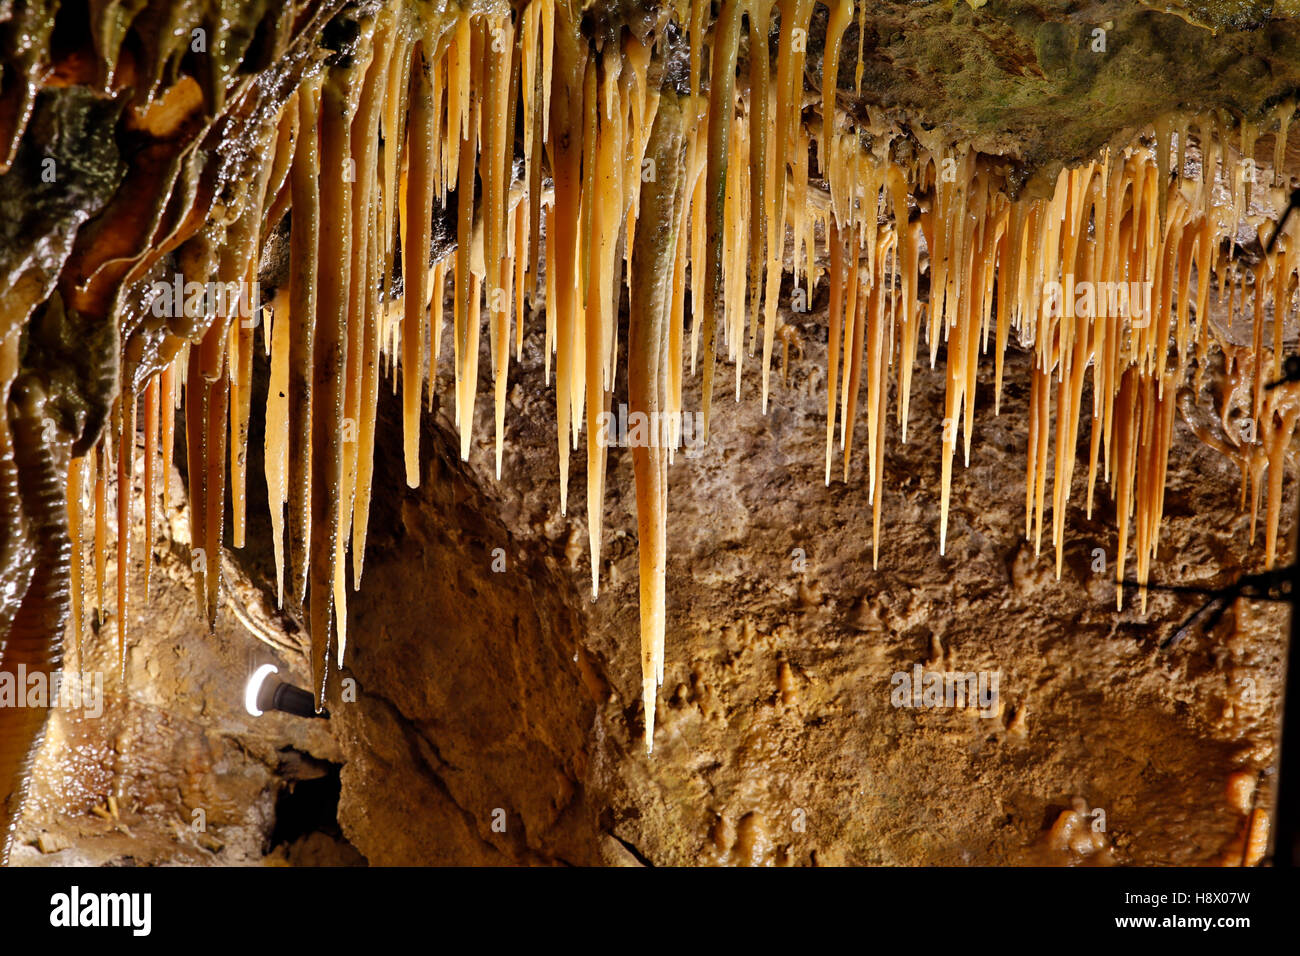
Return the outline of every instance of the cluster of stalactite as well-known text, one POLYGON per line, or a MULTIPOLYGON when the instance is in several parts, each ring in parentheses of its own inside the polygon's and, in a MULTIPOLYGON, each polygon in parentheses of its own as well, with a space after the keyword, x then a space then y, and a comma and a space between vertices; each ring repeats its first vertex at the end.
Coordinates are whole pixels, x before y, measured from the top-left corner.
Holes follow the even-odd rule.
MULTIPOLYGON (((249 428, 254 402, 265 403, 265 473, 280 597, 307 609, 314 692, 323 704, 331 670, 345 662, 348 585, 360 587, 373 488, 376 408, 384 374, 401 390, 406 483, 420 482, 419 424, 445 359, 452 363, 454 421, 468 459, 479 383, 480 330, 487 325, 499 477, 511 356, 521 356, 527 323, 545 321, 546 386, 554 388, 561 511, 566 511, 572 455, 585 439, 592 592, 598 592, 607 451, 598 422, 618 388, 621 291, 627 287, 626 386, 630 410, 670 424, 683 412, 684 377, 699 374, 706 437, 719 353, 734 364, 736 398, 743 394, 745 357, 757 357, 756 389, 766 410, 785 273, 808 302, 819 282, 829 286, 826 481, 831 482, 837 434, 847 480, 860 404, 867 422, 867 488, 878 549, 891 394, 900 440, 907 441, 911 378, 922 348, 947 368, 939 548, 947 546, 951 475, 958 444, 969 462, 980 356, 994 363, 999 411, 1005 351, 1014 344, 1032 351, 1025 532, 1040 548, 1049 510, 1059 575, 1076 453, 1086 412, 1090 448, 1086 507, 1091 514, 1098 477, 1109 486, 1118 518, 1117 598, 1121 599, 1130 537, 1143 584, 1157 552, 1169 451, 1179 407, 1200 436, 1239 462, 1251 511, 1267 488, 1266 561, 1276 556, 1284 456, 1300 410, 1295 386, 1267 387, 1281 373, 1284 321, 1294 302, 1300 245, 1290 227, 1271 254, 1242 255, 1237 243, 1250 208, 1255 140, 1270 132, 1280 168, 1293 103, 1278 108, 1271 123, 1232 123, 1218 115, 1160 119, 1152 135, 1061 172, 1049 195, 1016 197, 1004 164, 945 139, 839 109, 834 80, 854 54, 842 41, 855 9, 849 0, 830 2, 818 96, 804 89, 813 0, 722 0, 717 17, 699 0, 680 24, 667 12, 641 33, 620 26, 595 43, 581 32, 579 10, 560 0, 532 0, 521 7, 435 11, 426 4, 381 4, 358 16, 340 43, 303 53, 280 101, 249 119, 255 146, 198 235, 170 247, 186 280, 252 286, 268 239, 290 215, 288 278, 255 324, 239 315, 178 310, 163 322, 122 325, 120 390, 103 436, 73 457, 66 471, 71 619, 79 641, 93 611, 105 617, 110 527, 116 524, 116 637, 124 665, 129 629, 147 595, 160 502, 165 506, 181 411, 196 594, 210 627, 217 617, 227 508, 236 549, 245 546, 249 428), (1253 302, 1253 344, 1239 347, 1208 319, 1210 295, 1253 302), (1211 349, 1224 354, 1233 387, 1209 421, 1194 408, 1211 349), (252 374, 259 334, 271 369, 265 395, 254 394, 252 374), (454 209, 454 244, 433 242, 436 211, 454 209), (128 592, 133 543, 143 557, 145 595, 128 592), (143 474, 145 528, 132 525, 135 475, 143 474), (1144 291, 1125 304, 1093 288, 1105 283, 1144 291), (1194 141, 1201 159, 1189 177, 1186 150, 1194 141), (1251 429, 1229 418, 1244 399, 1251 429)), ((632 449, 638 526, 645 747, 652 749, 656 691, 663 679, 669 466, 683 434, 674 426, 632 449)), ((182 77, 158 103, 202 97, 197 86, 182 77)))
MULTIPOLYGON (((0 288, 0 385, 7 402, 0 424, 0 842, 0 863, 6 862, 64 658, 64 638, 73 612, 79 641, 91 601, 103 613, 110 521, 114 483, 127 479, 140 456, 131 431, 139 408, 148 422, 144 474, 151 481, 170 464, 173 415, 163 413, 183 341, 201 339, 210 319, 199 313, 158 320, 138 300, 139 291, 178 263, 192 277, 203 277, 217 266, 196 253, 215 251, 217 237, 231 237, 221 267, 227 273, 238 257, 255 265, 264 233, 253 216, 237 224, 222 211, 262 163, 254 148, 265 128, 273 127, 286 96, 318 62, 318 41, 342 0, 290 5, 261 0, 217 10, 205 0, 161 2, 24 0, 0 4, 0 288), (25 677, 43 682, 46 691, 32 697, 25 677)), ((125 561, 131 541, 129 511, 121 511, 117 518, 119 556, 125 561)), ((119 612, 125 620, 128 592, 119 584, 119 612)), ((147 488, 149 502, 165 483, 147 488)))

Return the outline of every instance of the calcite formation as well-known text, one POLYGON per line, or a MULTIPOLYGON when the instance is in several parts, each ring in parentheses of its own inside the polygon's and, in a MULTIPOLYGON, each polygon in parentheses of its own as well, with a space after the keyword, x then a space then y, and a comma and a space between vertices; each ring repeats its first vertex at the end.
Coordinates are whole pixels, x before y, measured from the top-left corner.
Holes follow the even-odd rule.
MULTIPOLYGON (((718 425, 718 363, 730 363, 732 393, 772 411, 775 343, 793 341, 786 315, 817 313, 825 484, 850 478, 862 447, 872 567, 888 557, 887 458, 916 438, 913 378, 939 368, 944 401, 938 426, 919 437, 939 452, 937 554, 948 552, 956 454, 969 467, 979 414, 1000 415, 1010 368, 1027 383, 1023 534, 1036 557, 1048 539, 1057 580, 1066 570, 1077 467, 1086 522, 1102 495, 1113 501, 1108 600, 1147 603, 1180 425, 1237 466, 1252 539, 1262 507, 1264 566, 1279 557, 1286 459, 1300 411, 1300 384, 1283 376, 1300 272, 1300 215, 1280 224, 1299 164, 1290 130, 1300 86, 1300 27, 1280 9, 1202 3, 1165 14, 1136 3, 816 4, 809 0, 660 4, 325 2, 226 4, 103 2, 0 3, 0 231, 0 377, 9 399, 0 440, 3 606, 0 670, 60 668, 66 642, 115 641, 119 681, 149 593, 159 516, 168 510, 173 465, 185 471, 189 564, 200 617, 214 630, 222 601, 224 553, 250 547, 250 498, 265 494, 277 602, 303 621, 316 706, 331 704, 351 655, 348 606, 362 582, 377 492, 381 395, 386 377, 400 397, 402 474, 411 489, 430 477, 421 421, 447 401, 460 460, 472 460, 479 385, 491 390, 492 474, 503 479, 512 388, 518 386, 528 332, 535 323, 553 420, 557 515, 567 515, 574 454, 584 445, 586 551, 592 598, 600 593, 612 418, 630 453, 637 525, 641 746, 653 752, 669 625, 670 479, 699 414, 701 441, 718 425), (130 586, 137 547, 144 560, 142 587, 130 586)), ((0 709, 0 791, 6 855, 47 708, 0 709)), ((788 662, 782 664, 783 707, 797 699, 788 662)))

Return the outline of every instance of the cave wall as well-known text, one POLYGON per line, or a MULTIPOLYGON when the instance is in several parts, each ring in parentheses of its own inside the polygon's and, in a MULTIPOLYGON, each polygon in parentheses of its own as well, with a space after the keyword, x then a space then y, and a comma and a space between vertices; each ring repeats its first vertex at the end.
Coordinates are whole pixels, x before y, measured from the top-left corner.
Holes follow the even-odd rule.
MULTIPOLYGON (((534 320, 511 387, 504 480, 492 475, 490 403, 483 394, 470 463, 456 462, 454 426, 442 405, 425 423, 426 473, 421 492, 403 489, 397 408, 384 406, 366 584, 350 605, 350 665, 358 697, 312 725, 274 714, 255 724, 239 712, 239 683, 260 644, 230 611, 207 638, 186 581, 184 510, 153 545, 164 573, 129 653, 126 688, 110 685, 104 721, 55 714, 19 839, 19 862, 294 860, 292 848, 272 846, 278 793, 340 766, 339 838, 320 851, 328 862, 415 863, 1199 863, 1231 860, 1243 826, 1242 780, 1262 780, 1272 760, 1284 612, 1241 601, 1214 630, 1159 648, 1194 606, 1185 597, 1153 592, 1147 612, 1112 610, 1111 566, 1095 571, 1097 549, 1114 562, 1114 509, 1100 490, 1093 515, 1080 515, 1085 467, 1077 469, 1063 574, 1022 540, 1026 357, 1014 356, 1001 418, 992 418, 990 376, 981 377, 975 453, 957 476, 947 555, 937 555, 938 461, 943 373, 918 370, 910 444, 889 437, 879 568, 873 568, 860 435, 849 480, 823 484, 825 300, 805 315, 782 312, 790 372, 765 417, 752 401, 717 404, 713 441, 699 458, 681 457, 670 473, 668 668, 655 756, 641 754, 634 511, 629 455, 611 450, 602 597, 590 602, 581 508, 558 517, 553 398, 542 382, 540 321, 534 320), (893 708, 889 678, 915 664, 1001 672, 1003 701, 996 718, 893 708), (1077 799, 1107 812, 1104 847, 1059 846, 1049 834, 1077 799), (185 828, 195 809, 205 809, 211 830, 185 828)), ((1030 190, 1108 142, 1124 141, 1166 111, 1215 108, 1253 119, 1300 87, 1300 33, 1260 4, 1205 5, 1166 14, 1138 4, 880 4, 868 11, 862 93, 843 94, 842 107, 908 125, 917 141, 944 135, 1007 159, 1030 190), (1099 24, 1108 50, 1090 48, 1099 24)), ((70 176, 46 185, 30 142, 0 185, 5 220, 3 312, 10 335, 61 276, 71 287, 101 263, 93 243, 50 244, 108 205, 123 183, 117 148, 122 106, 70 83, 37 93, 30 128, 51 142, 70 176)), ((1179 425, 1157 581, 1217 584, 1261 566, 1237 500, 1238 474, 1179 425)), ((103 383, 65 339, 105 332, 108 288, 95 285, 78 318, 27 355, 72 397, 60 428, 86 428, 103 383)), ((272 610, 266 525, 252 518, 249 547, 231 555, 233 592, 280 642, 287 671, 307 684, 301 620, 272 610)), ((88 648, 88 665, 113 673, 112 616, 88 648)), ((210 200, 241 174, 238 147, 204 194, 210 200)), ((209 77, 189 119, 198 124, 216 98, 209 77)), ((1283 538, 1289 541, 1295 494, 1288 474, 1283 538)), ((179 161, 161 142, 158 163, 179 161)), ((579 470, 569 500, 585 494, 579 470)))
MULTIPOLYGON (((302 631, 274 608, 274 578, 265 537, 230 555, 231 592, 216 636, 206 639, 187 577, 183 503, 155 542, 154 612, 129 643, 127 694, 108 681, 104 720, 56 712, 19 835, 16 863, 304 861, 305 848, 272 845, 278 793, 334 765, 340 768, 339 831, 316 862, 365 860, 374 865, 641 864, 1209 864, 1240 855, 1242 780, 1267 782, 1278 712, 1284 608, 1238 601, 1218 625, 1161 649, 1200 601, 1153 590, 1147 612, 1113 609, 1114 505, 1102 491, 1090 520, 1076 503, 1060 581, 1049 548, 1036 557, 1022 527, 1025 388, 1009 386, 1000 417, 991 416, 991 375, 981 379, 979 430, 970 468, 958 470, 948 555, 937 555, 937 432, 942 414, 942 372, 919 372, 911 441, 889 444, 879 569, 873 569, 861 443, 848 480, 823 484, 822 338, 816 311, 782 316, 799 343, 767 417, 752 402, 725 406, 708 449, 671 467, 668 664, 655 754, 643 754, 637 645, 635 526, 628 451, 612 448, 603 593, 591 602, 583 517, 558 517, 548 403, 527 386, 541 375, 541 330, 530 332, 516 389, 503 480, 496 482, 488 441, 462 465, 443 409, 425 423, 426 481, 378 501, 365 585, 351 604, 349 666, 356 696, 332 707, 329 722, 242 712, 242 682, 257 662, 277 660, 300 686, 307 681, 302 631), (997 715, 893 707, 891 676, 914 667, 1001 672, 997 715), (1106 812, 1105 851, 1080 853, 1050 841, 1053 824, 1079 800, 1106 812), (268 649, 234 613, 233 600, 245 615, 298 654, 268 649), (95 815, 114 794, 118 820, 95 815), (195 808, 206 811, 207 833, 193 830, 195 808)), ((1233 466, 1179 425, 1157 581, 1212 586, 1259 569, 1233 466)), ((112 617, 88 645, 87 666, 112 674, 116 654, 112 617)), ((380 474, 400 473, 399 442, 383 441, 380 474)), ((380 419, 384 436, 400 435, 397 404, 389 399, 380 419)), ((1286 515, 1294 510, 1294 482, 1288 474, 1286 515)))

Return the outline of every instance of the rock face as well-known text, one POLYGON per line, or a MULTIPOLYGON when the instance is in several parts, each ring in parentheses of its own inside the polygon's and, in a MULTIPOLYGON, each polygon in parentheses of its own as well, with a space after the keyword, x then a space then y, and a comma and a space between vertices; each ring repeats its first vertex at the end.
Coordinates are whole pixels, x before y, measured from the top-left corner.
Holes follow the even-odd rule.
MULTIPOLYGON (((346 756, 339 818, 347 836, 374 864, 594 863, 597 859, 584 792, 595 702, 603 703, 601 679, 591 664, 583 665, 585 621, 570 578, 534 544, 510 534, 488 497, 453 464, 455 454, 442 435, 425 430, 436 450, 419 492, 381 499, 371 520, 378 533, 367 556, 367 579, 349 617, 354 643, 347 674, 357 682, 358 703, 342 706, 331 722, 346 756)), ((384 443, 376 473, 396 478, 401 468, 400 442, 384 443)), ((395 420, 383 418, 394 437, 400 434, 395 420)))
MULTIPOLYGON (((383 387, 371 528, 363 589, 349 596, 347 666, 336 678, 328 721, 243 713, 243 683, 260 662, 302 687, 310 680, 301 620, 275 609, 269 523, 261 506, 249 508, 248 547, 226 555, 226 598, 215 635, 208 636, 189 581, 187 511, 175 507, 156 541, 152 600, 129 638, 125 682, 116 677, 116 624, 111 615, 68 666, 103 676, 103 712, 55 711, 13 853, 15 863, 761 865, 890 864, 1195 864, 1242 861, 1251 808, 1267 808, 1287 616, 1283 605, 1235 601, 1220 621, 1163 647, 1206 598, 1152 589, 1144 614, 1133 590, 1115 610, 1116 506, 1101 482, 1089 511, 1086 445, 1079 451, 1059 577, 1049 541, 1038 554, 1024 532, 1028 354, 1010 354, 1000 415, 994 418, 992 368, 981 370, 971 462, 955 472, 946 554, 937 542, 944 372, 916 369, 907 444, 891 429, 886 442, 878 556, 873 554, 864 429, 860 421, 846 478, 839 451, 825 483, 825 291, 806 314, 784 312, 771 409, 760 412, 755 362, 747 354, 738 405, 716 396, 711 441, 670 468, 667 662, 652 756, 643 753, 634 490, 629 450, 610 448, 600 596, 591 600, 581 456, 576 456, 568 517, 559 514, 554 397, 543 376, 543 317, 531 313, 522 362, 512 369, 503 478, 496 480, 487 381, 469 461, 461 463, 449 409, 448 354, 422 435, 425 470, 419 491, 404 488, 399 402, 383 387), (910 694, 917 672, 983 676, 983 707, 934 707, 910 694)), ((1261 23, 1252 4, 1190 5, 1182 18, 1138 4, 881 4, 869 14, 862 90, 841 105, 956 136, 1025 168, 1026 184, 1173 109, 1212 106, 1248 113, 1300 83, 1300 38, 1294 20, 1214 37, 1198 23, 1237 28, 1261 23), (1097 28, 1106 31, 1106 52, 1089 47, 1097 28)), ((1234 466, 1177 424, 1155 582, 1213 588, 1264 567, 1234 466)), ((257 418, 252 422, 249 501, 264 502, 257 418)), ((1297 495, 1288 472, 1282 538, 1290 542, 1297 495)), ((1218 311, 1213 321, 1240 334, 1247 319, 1218 311)), ((136 595, 145 590, 138 547, 130 570, 136 595)), ((699 408, 699 378, 690 378, 686 407, 699 408)), ((266 391, 266 370, 259 350, 256 395, 266 391)), ((623 363, 614 408, 627 397, 623 363)))
MULTIPOLYGON (((665 864, 1014 863, 1114 860, 1135 864, 1215 863, 1239 835, 1244 822, 1226 789, 1232 773, 1260 773, 1271 761, 1286 614, 1279 606, 1239 602, 1218 626, 1160 648, 1204 599, 1153 590, 1144 616, 1129 593, 1122 612, 1114 611, 1114 505, 1100 488, 1091 520, 1084 515, 1086 479, 1077 478, 1061 579, 1048 548, 1038 557, 1023 536, 1026 359, 1016 358, 999 418, 991 415, 992 382, 982 378, 972 464, 956 476, 947 555, 937 554, 941 372, 918 372, 909 444, 888 441, 879 569, 873 571, 861 436, 848 481, 823 485, 823 336, 814 314, 784 317, 802 344, 766 418, 755 401, 720 406, 710 446, 670 469, 668 661, 654 756, 642 754, 630 455, 611 449, 605 555, 600 598, 591 603, 583 520, 560 518, 546 400, 535 399, 541 335, 531 335, 517 385, 503 481, 495 482, 489 442, 474 448, 468 467, 448 463, 445 418, 425 436, 439 452, 420 492, 390 503, 393 532, 377 547, 351 618, 359 702, 336 716, 345 763, 340 818, 347 835, 372 862, 617 862, 665 864), (925 670, 998 673, 997 700, 986 710, 894 706, 895 676, 925 670), (1080 797, 1110 846, 1105 855, 1047 839, 1053 824, 1080 797)), ((1247 544, 1249 519, 1238 512, 1236 470, 1180 426, 1156 581, 1217 586, 1261 564, 1247 544)))
MULTIPOLYGON (((550 403, 541 385, 541 329, 532 327, 516 382, 502 482, 486 436, 462 464, 443 409, 425 420, 423 486, 378 497, 364 585, 349 609, 349 686, 327 722, 242 713, 242 683, 257 663, 272 661, 301 686, 308 680, 300 630, 275 612, 268 538, 250 525, 249 546, 226 567, 230 591, 216 636, 206 639, 182 561, 189 529, 179 508, 154 546, 160 562, 149 613, 129 647, 126 694, 115 684, 113 621, 87 642, 87 667, 107 674, 103 720, 60 710, 44 748, 14 862, 300 862, 396 864, 658 864, 1211 863, 1232 856, 1245 819, 1228 783, 1255 779, 1271 762, 1286 614, 1280 606, 1238 602, 1218 625, 1160 649, 1203 598, 1153 590, 1144 616, 1131 595, 1114 611, 1114 505, 1100 487, 1091 520, 1084 514, 1085 480, 1077 477, 1061 578, 1048 547, 1038 557, 1023 535, 1025 355, 1013 357, 1000 417, 992 417, 992 381, 982 377, 972 464, 956 473, 947 555, 937 553, 941 372, 917 371, 908 444, 888 438, 879 567, 874 571, 861 435, 845 483, 838 457, 831 486, 824 485, 824 334, 814 311, 783 316, 795 348, 766 417, 754 401, 720 405, 710 444, 670 468, 668 658, 654 755, 642 753, 631 453, 611 448, 601 595, 592 603, 584 520, 559 516, 550 403), (895 706, 896 675, 923 671, 998 673, 997 697, 986 709, 895 706), (303 834, 293 796, 337 775, 342 791, 303 834), (1105 851, 1054 826, 1078 799, 1086 804, 1083 831, 1104 834, 1105 851)), ((1156 582, 1219 585, 1262 564, 1237 501, 1236 469, 1179 425, 1156 582)), ((399 407, 385 400, 377 476, 401 482, 399 407)), ((752 365, 741 387, 757 389, 752 365)))
MULTIPOLYGON (((951 4, 879 4, 870 6, 863 38, 865 69, 853 105, 905 121, 919 138, 933 130, 988 153, 1016 158, 1040 187, 1051 185, 1060 164, 1084 161, 1106 144, 1124 145, 1160 114, 1218 109, 1252 117, 1294 80, 1300 37, 1295 20, 1269 20, 1271 10, 1257 3, 985 3, 960 0, 951 4), (1279 57, 1282 47, 1294 52, 1279 57)), ((840 90, 857 90, 854 56, 840 62, 840 90)), ((845 50, 854 50, 858 44, 856 23, 845 36, 845 50)))
MULTIPOLYGON (((116 624, 112 616, 86 636, 79 656, 74 635, 64 671, 76 681, 53 712, 11 861, 17 865, 247 864, 253 862, 356 862, 361 858, 336 837, 337 827, 310 825, 308 835, 298 832, 303 815, 310 817, 319 784, 337 780, 341 752, 325 721, 304 721, 273 712, 255 720, 244 710, 244 686, 259 665, 274 662, 288 680, 305 683, 306 657, 281 624, 266 617, 262 596, 232 564, 226 564, 227 598, 215 633, 209 636, 191 588, 186 510, 175 508, 155 545, 156 559, 148 612, 129 638, 124 681, 119 675, 116 624)), ((132 586, 143 595, 142 563, 132 566, 132 586)))

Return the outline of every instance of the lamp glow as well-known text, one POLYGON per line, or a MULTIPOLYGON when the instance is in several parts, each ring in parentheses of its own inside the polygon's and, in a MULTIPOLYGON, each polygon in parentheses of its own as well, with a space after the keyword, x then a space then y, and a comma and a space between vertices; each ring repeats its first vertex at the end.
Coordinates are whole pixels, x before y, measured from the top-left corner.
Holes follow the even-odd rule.
POLYGON ((249 680, 245 688, 244 703, 246 711, 253 717, 261 717, 264 712, 258 705, 258 698, 263 684, 269 675, 278 673, 278 668, 272 664, 263 664, 255 671, 249 680))
POLYGON ((263 664, 256 669, 246 685, 244 693, 244 707, 252 717, 260 717, 267 711, 276 711, 300 717, 323 719, 328 718, 328 710, 317 709, 315 699, 311 693, 272 676, 279 672, 274 664, 263 664))

